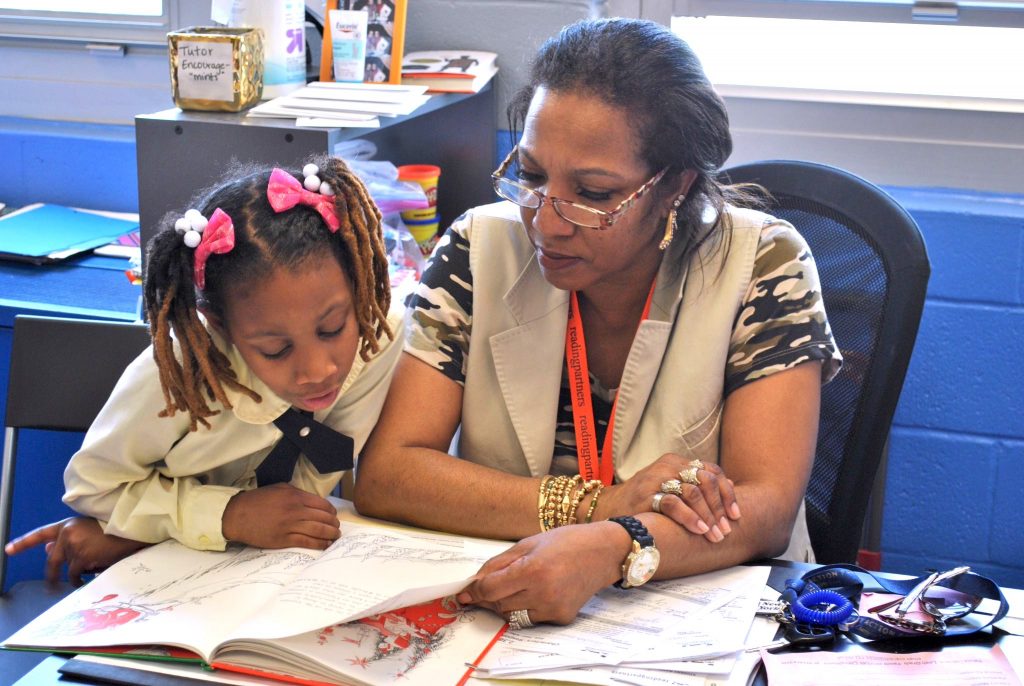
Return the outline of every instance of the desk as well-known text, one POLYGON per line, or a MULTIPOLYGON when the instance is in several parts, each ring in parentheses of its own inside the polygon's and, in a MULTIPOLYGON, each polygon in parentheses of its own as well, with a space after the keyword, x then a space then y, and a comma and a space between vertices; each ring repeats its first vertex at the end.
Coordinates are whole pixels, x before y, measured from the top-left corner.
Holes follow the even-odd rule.
MULTIPOLYGON (((1024 655, 1024 637, 1004 634, 999 637, 985 631, 972 635, 949 640, 929 643, 924 640, 899 644, 900 652, 915 652, 941 648, 945 650, 968 650, 982 648, 986 649, 998 643, 1006 654, 1024 655)), ((60 677, 58 670, 65 658, 52 655, 15 683, 14 686, 57 686, 70 683, 87 683, 60 677)), ((811 569, 812 565, 779 561, 772 561, 772 570, 769 577, 769 585, 775 588, 783 587, 785 580, 801 574, 811 569)), ((842 641, 840 650, 861 650, 859 646, 848 641, 842 641)), ((767 686, 767 681, 762 669, 754 683, 760 686, 767 686)), ((494 681, 489 683, 505 683, 494 681)), ((553 684, 562 682, 547 682, 553 684)))
POLYGON ((438 94, 410 115, 381 118, 380 129, 299 128, 289 119, 247 118, 244 114, 171 110, 136 117, 139 204, 142 245, 153 234, 161 217, 168 211, 182 211, 196 191, 218 180, 231 160, 299 166, 313 154, 331 153, 338 143, 356 138, 368 139, 378 147, 376 159, 401 164, 436 164, 443 170, 438 187, 438 207, 443 227, 469 208, 495 200, 489 176, 496 164, 495 94, 492 81, 477 94, 438 94))

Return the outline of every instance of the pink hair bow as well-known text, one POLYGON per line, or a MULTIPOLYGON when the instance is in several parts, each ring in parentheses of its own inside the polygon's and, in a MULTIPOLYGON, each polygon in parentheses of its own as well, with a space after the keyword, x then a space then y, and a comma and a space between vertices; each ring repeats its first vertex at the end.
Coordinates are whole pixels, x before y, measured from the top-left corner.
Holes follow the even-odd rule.
POLYGON ((232 219, 218 207, 211 216, 207 225, 202 234, 202 238, 194 253, 194 280, 197 287, 201 290, 205 288, 205 268, 208 257, 212 254, 223 254, 231 251, 235 243, 235 237, 232 219))
POLYGON ((267 192, 268 199, 273 209, 278 213, 288 210, 300 204, 310 206, 320 214, 332 232, 336 232, 340 227, 340 223, 335 211, 334 196, 309 191, 292 175, 278 168, 274 168, 270 177, 267 192))

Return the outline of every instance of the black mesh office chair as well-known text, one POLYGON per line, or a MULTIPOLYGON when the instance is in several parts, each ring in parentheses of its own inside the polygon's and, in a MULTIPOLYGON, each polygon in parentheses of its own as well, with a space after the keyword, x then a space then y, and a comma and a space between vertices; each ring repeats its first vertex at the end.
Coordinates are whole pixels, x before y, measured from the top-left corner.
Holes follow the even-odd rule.
POLYGON ((815 556, 820 563, 855 562, 874 479, 880 463, 916 337, 930 271, 926 248, 915 221, 896 201, 878 187, 848 172, 822 164, 781 160, 747 164, 722 171, 722 179, 730 183, 758 183, 773 195, 768 212, 793 224, 809 244, 817 263, 827 313, 834 335, 844 357, 843 370, 822 391, 821 416, 815 461, 806 496, 808 521, 815 556))
MULTIPOLYGON (((125 368, 150 342, 146 325, 123 323, 27 316, 16 316, 14 323, 6 413, 2 472, 0 476, 0 635, 0 642, 70 591, 70 586, 49 587, 41 581, 23 581, 5 593, 7 558, 1 548, 9 539, 14 489, 18 434, 23 428, 82 432, 92 423, 125 368)), ((10 683, 45 656, 32 653, 12 654, 0 658, 0 683, 10 683)), ((63 483, 39 484, 40 497, 58 498, 63 491, 63 483)))

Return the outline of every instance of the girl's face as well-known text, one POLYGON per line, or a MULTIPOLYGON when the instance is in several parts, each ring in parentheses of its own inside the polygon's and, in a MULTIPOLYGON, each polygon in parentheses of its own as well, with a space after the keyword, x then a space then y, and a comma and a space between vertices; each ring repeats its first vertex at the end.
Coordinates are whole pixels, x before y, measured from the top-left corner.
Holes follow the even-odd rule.
MULTIPOLYGON (((519 181, 547 195, 610 212, 653 175, 639 157, 635 128, 625 111, 593 96, 550 91, 538 87, 527 113, 519 149, 519 181)), ((620 286, 654 274, 662 256, 658 246, 669 207, 656 186, 607 229, 595 229, 577 226, 561 218, 546 200, 539 209, 520 209, 523 222, 534 245, 542 272, 548 281, 559 289, 583 291, 598 285, 620 286)))
POLYGON ((310 258, 294 270, 279 267, 268 278, 239 284, 225 293, 225 319, 221 327, 251 369, 276 394, 300 410, 317 411, 331 406, 352 366, 359 343, 359 333, 350 281, 332 255, 310 258))

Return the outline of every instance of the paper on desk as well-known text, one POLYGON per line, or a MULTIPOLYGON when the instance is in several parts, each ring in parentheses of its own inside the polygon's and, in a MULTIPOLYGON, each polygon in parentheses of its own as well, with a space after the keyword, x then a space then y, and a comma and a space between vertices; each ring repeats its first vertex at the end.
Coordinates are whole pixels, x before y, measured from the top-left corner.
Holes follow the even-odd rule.
MULTIPOLYGON (((702 659, 706 669, 707 658, 738 652, 743 646, 742 638, 748 631, 770 571, 770 567, 737 567, 689 578, 687 587, 692 593, 692 597, 701 599, 701 608, 685 615, 685 620, 677 623, 667 643, 651 644, 629 655, 625 661, 631 665, 657 662, 702 659), (680 651, 681 646, 698 646, 702 644, 707 648, 703 654, 692 651, 680 651), (718 589, 729 589, 724 593, 718 592, 718 589)), ((710 673, 726 673, 731 669, 732 659, 727 665, 719 661, 711 667, 710 673)), ((670 667, 664 664, 649 664, 650 668, 688 671, 685 665, 670 667)))
POLYGON ((252 108, 247 116, 266 114, 280 116, 316 116, 316 112, 326 117, 328 113, 350 113, 389 116, 407 115, 428 101, 431 96, 411 96, 402 102, 389 103, 343 100, 333 99, 305 98, 288 95, 270 101, 252 108))
MULTIPOLYGON (((754 608, 769 571, 767 567, 738 567, 692 577, 651 583, 636 589, 605 589, 588 601, 572 625, 561 627, 544 625, 525 631, 507 631, 480 665, 479 675, 493 678, 521 678, 543 670, 544 679, 579 681, 583 675, 564 670, 585 665, 610 666, 637 659, 647 662, 705 658, 735 653, 741 645, 734 637, 746 635, 754 614, 754 608), (749 595, 754 598, 742 602, 750 611, 725 611, 724 607, 738 598, 749 595)), ((718 669, 727 674, 731 666, 722 665, 718 669)))
MULTIPOLYGON (((703 686, 748 686, 754 681, 761 658, 760 653, 756 650, 749 652, 744 651, 738 654, 731 671, 727 676, 716 675, 707 677, 703 686)), ((756 616, 753 621, 744 643, 746 649, 755 648, 766 645, 774 639, 780 628, 779 623, 772 618, 756 616)), ((778 591, 766 585, 761 595, 761 599, 776 600, 780 597, 778 591)))
POLYGON ((297 117, 295 121, 295 126, 301 128, 305 127, 324 128, 380 128, 380 123, 379 118, 375 117, 367 120, 352 120, 343 118, 327 117, 297 117))
POLYGON ((905 686, 910 683, 928 684, 932 686, 1022 686, 998 645, 991 648, 961 646, 955 651, 924 652, 904 654, 856 651, 835 653, 823 651, 798 653, 788 652, 773 654, 761 651, 767 671, 769 684, 785 684, 789 686, 819 686, 823 681, 822 675, 826 673, 829 686, 862 686, 867 683, 876 686, 905 686))

